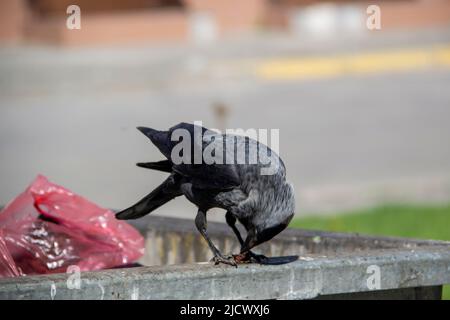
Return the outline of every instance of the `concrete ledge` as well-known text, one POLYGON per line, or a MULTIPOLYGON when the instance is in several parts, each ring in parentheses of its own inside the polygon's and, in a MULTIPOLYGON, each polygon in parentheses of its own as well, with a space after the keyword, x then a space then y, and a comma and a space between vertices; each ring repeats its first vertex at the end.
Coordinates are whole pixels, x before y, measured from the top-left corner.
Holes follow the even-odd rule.
POLYGON ((370 291, 367 285, 369 275, 367 268, 374 265, 380 268, 381 290, 436 286, 440 286, 445 283, 450 283, 450 250, 446 247, 423 247, 412 250, 376 250, 368 253, 341 254, 331 257, 305 255, 295 262, 274 266, 247 265, 237 268, 207 264, 143 267, 81 273, 81 289, 68 289, 67 282, 70 275, 64 274, 46 275, 4 279, 0 279, 0 299, 186 299, 310 299, 328 295, 347 294, 370 291))
MULTIPOLYGON (((254 251, 272 257, 282 256, 315 254, 330 257, 343 253, 368 252, 374 250, 394 249, 401 250, 408 250, 427 246, 431 247, 442 246, 450 247, 450 242, 374 236, 370 236, 353 233, 337 233, 289 228, 268 242, 256 247, 254 251)), ((194 263, 209 261, 212 256, 207 244, 197 231, 192 220, 154 216, 149 215, 142 219, 132 220, 132 224, 143 234, 146 240, 146 252, 140 262, 146 266, 194 263)), ((239 253, 240 247, 235 236, 229 227, 225 223, 209 222, 208 227, 208 232, 214 242, 223 253, 239 253)), ((239 226, 242 234, 245 235, 245 231, 239 226)))
MULTIPOLYGON (((140 262, 147 266, 80 273, 80 289, 73 288, 75 274, 59 274, 0 279, 0 299, 304 299, 323 298, 368 299, 375 298, 440 299, 442 284, 450 284, 450 242, 369 236, 296 229, 287 229, 268 243, 257 247, 258 251, 270 257, 270 263, 284 262, 279 265, 241 265, 237 268, 226 266, 215 266, 207 262, 211 256, 210 250, 195 228, 193 221, 182 219, 153 216, 149 216, 132 222, 146 238, 146 252, 140 262), (367 283, 374 275, 373 269, 379 270, 380 286, 375 289, 367 283)), ((239 248, 236 238, 228 226, 222 223, 208 223, 208 231, 214 243, 225 253, 238 252, 239 248)))

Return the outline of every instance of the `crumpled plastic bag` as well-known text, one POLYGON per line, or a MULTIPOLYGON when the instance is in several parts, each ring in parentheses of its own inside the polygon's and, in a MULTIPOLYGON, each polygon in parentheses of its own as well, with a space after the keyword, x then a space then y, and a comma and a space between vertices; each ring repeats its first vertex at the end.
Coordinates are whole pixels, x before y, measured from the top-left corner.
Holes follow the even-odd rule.
POLYGON ((8 250, 6 243, 4 239, 4 233, 2 229, 0 229, 0 278, 3 277, 13 277, 22 275, 22 271, 18 268, 8 250))
POLYGON ((142 256, 144 252, 144 238, 137 230, 125 222, 117 220, 111 210, 101 208, 82 197, 73 193, 65 188, 50 182, 40 174, 26 190, 5 207, 0 213, 0 276, 10 276, 65 272, 69 266, 77 265, 81 271, 95 270, 115 267, 132 263, 142 256))

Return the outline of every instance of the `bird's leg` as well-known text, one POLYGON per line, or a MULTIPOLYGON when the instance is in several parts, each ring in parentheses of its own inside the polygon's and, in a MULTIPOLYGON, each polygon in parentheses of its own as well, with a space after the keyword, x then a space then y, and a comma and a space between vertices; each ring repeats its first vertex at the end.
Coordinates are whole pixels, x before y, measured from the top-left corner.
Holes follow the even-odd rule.
POLYGON ((243 244, 244 246, 244 242, 239 231, 236 226, 236 218, 231 212, 227 211, 225 216, 227 224, 229 225, 235 234, 238 239, 239 242, 242 248, 243 244))
POLYGON ((200 209, 199 208, 197 215, 195 219, 195 223, 198 230, 203 237, 207 242, 209 247, 213 253, 214 256, 212 260, 213 261, 217 264, 221 263, 228 264, 233 266, 237 266, 237 265, 233 258, 229 259, 223 256, 217 248, 212 242, 207 233, 206 229, 207 227, 206 212, 200 209))
MULTIPOLYGON (((247 252, 243 253, 242 252, 238 255, 234 255, 235 260, 239 263, 250 262, 255 262, 259 263, 263 261, 263 260, 268 258, 263 255, 259 255, 252 252, 252 251, 248 250, 247 252)), ((231 212, 227 211, 225 216, 227 224, 229 225, 235 234, 241 246, 241 248, 244 247, 244 241, 239 231, 236 226, 236 218, 231 212)))
POLYGON ((250 249, 259 244, 254 233, 251 229, 248 233, 244 243, 241 248, 240 254, 233 257, 237 263, 245 263, 249 262, 262 263, 268 258, 266 256, 253 253, 250 249))

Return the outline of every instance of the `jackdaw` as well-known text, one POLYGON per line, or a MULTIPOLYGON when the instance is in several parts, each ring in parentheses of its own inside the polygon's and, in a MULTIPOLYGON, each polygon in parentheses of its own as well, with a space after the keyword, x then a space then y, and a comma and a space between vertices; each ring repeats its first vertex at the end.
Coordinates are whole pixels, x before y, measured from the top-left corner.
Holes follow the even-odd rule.
POLYGON ((245 136, 230 134, 221 134, 193 124, 181 123, 164 132, 144 127, 137 128, 149 138, 167 159, 158 162, 138 163, 139 167, 157 170, 169 173, 168 178, 154 190, 134 205, 116 214, 116 219, 135 219, 150 213, 159 207, 176 197, 183 195, 199 208, 195 221, 197 229, 207 242, 214 256, 212 261, 236 266, 237 263, 250 262, 262 262, 266 258, 262 255, 257 255, 250 251, 255 246, 271 239, 287 227, 294 214, 295 204, 293 186, 286 181, 286 169, 281 159, 270 148, 255 140, 245 136), (210 208, 221 208, 226 210, 226 221, 236 235, 241 247, 240 253, 236 255, 224 256, 211 241, 208 235, 206 213, 210 208), (245 241, 236 226, 236 221, 240 222, 247 232, 245 241), (180 149, 182 136, 185 148, 180 149))

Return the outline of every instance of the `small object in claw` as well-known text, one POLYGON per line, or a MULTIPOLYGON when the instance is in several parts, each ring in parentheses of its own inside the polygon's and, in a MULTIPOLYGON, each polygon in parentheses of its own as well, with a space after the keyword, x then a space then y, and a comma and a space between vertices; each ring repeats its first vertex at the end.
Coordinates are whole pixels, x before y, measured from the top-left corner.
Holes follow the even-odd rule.
POLYGON ((254 252, 248 251, 250 252, 242 253, 241 253, 237 255, 233 255, 234 259, 237 263, 256 263, 263 264, 264 262, 267 258, 266 256, 253 253, 254 252))
POLYGON ((248 252, 246 253, 242 253, 235 255, 233 255, 234 261, 237 263, 251 263, 251 257, 249 253, 248 252))

